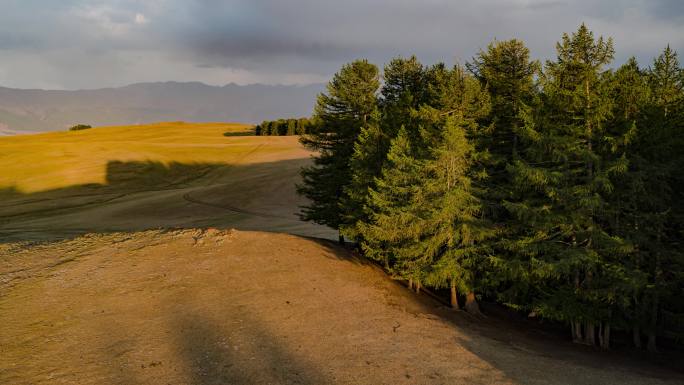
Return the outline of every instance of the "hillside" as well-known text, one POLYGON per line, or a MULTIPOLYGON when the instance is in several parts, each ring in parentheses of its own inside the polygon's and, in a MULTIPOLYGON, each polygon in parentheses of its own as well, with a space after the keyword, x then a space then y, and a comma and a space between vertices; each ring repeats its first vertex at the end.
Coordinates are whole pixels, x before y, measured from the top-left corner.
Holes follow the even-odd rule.
POLYGON ((480 320, 452 312, 427 297, 417 296, 386 277, 382 271, 329 242, 271 233, 199 229, 89 235, 66 241, 29 247, 18 245, 0 246, 0 306, 3 326, 0 330, 0 384, 337 384, 639 384, 682 384, 683 376, 634 362, 624 363, 603 353, 580 349, 551 335, 523 332, 494 319, 480 320))
POLYGON ((255 123, 264 119, 273 119, 285 116, 297 117, 310 115, 316 96, 323 89, 322 85, 300 86, 241 85, 231 84, 221 87, 197 83, 166 82, 162 83, 140 83, 118 88, 68 91, 46 90, 25 90, 0 87, 0 134, 12 134, 18 131, 48 131, 63 130, 75 124, 83 123, 95 126, 138 124, 170 120, 195 122, 220 121, 235 121, 255 123))
POLYGON ((414 294, 373 264, 328 239, 337 237, 330 229, 297 220, 298 206, 307 203, 294 192, 300 166, 308 164, 311 153, 302 148, 295 137, 249 137, 250 125, 161 123, 152 125, 115 127, 0 138, 0 345, 0 384, 535 384, 682 384, 682 374, 622 355, 583 348, 554 333, 509 320, 478 318, 449 309, 429 296, 414 294))
POLYGON ((297 137, 223 136, 224 132, 231 131, 249 133, 250 126, 218 123, 210 124, 164 123, 151 125, 99 128, 74 132, 62 132, 0 138, 0 216, 0 237, 7 239, 47 239, 91 232, 130 231, 164 227, 185 228, 211 226, 285 232, 316 237, 333 237, 335 233, 324 227, 301 222, 297 218, 298 206, 305 203, 296 193, 294 184, 301 166, 308 163, 310 154, 299 145, 297 137))

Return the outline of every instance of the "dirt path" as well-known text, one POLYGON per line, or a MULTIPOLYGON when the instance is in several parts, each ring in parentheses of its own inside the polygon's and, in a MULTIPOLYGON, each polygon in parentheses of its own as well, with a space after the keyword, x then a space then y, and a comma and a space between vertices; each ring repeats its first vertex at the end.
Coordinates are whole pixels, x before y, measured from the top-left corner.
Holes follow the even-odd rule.
POLYGON ((681 384, 684 378, 672 373, 629 364, 619 364, 605 355, 581 352, 568 344, 545 344, 501 327, 474 320, 462 313, 454 314, 425 296, 417 296, 386 277, 380 270, 327 242, 279 234, 236 231, 175 230, 92 235, 50 244, 5 244, 0 247, 0 384, 681 384))

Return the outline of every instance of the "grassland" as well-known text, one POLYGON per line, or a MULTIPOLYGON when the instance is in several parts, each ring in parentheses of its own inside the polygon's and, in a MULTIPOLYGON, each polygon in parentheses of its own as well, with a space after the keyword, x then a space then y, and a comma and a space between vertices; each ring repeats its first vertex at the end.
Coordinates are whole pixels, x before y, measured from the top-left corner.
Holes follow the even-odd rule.
POLYGON ((112 161, 126 162, 143 161, 160 162, 164 164, 177 163, 193 164, 200 163, 234 163, 254 148, 254 138, 244 137, 224 141, 222 135, 226 132, 243 132, 251 130, 251 125, 217 123, 202 124, 175 122, 146 125, 97 128, 79 131, 70 131, 8 137, 0 139, 0 167, 3 171, 0 175, 0 189, 14 188, 21 193, 30 193, 92 183, 106 184, 106 165, 112 161))
POLYGON ((96 128, 81 131, 49 133, 0 138, 0 239, 44 239, 94 232, 142 230, 153 228, 211 226, 287 232, 315 236, 332 236, 326 228, 300 222, 296 215, 297 207, 305 202, 295 194, 293 183, 300 167, 308 162, 310 154, 299 145, 294 137, 262 137, 223 134, 249 132, 252 127, 247 125, 218 123, 204 124, 174 123, 161 123, 149 125, 96 128))

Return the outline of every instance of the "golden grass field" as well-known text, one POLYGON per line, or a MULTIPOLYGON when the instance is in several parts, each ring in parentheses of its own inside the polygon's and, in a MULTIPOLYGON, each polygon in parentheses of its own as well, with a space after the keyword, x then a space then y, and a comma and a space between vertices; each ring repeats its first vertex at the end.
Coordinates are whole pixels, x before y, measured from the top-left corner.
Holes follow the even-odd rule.
POLYGON ((578 347, 564 337, 511 319, 478 318, 447 308, 432 297, 411 292, 371 262, 327 239, 336 238, 335 231, 297 219, 298 207, 306 202, 295 190, 301 166, 310 164, 311 153, 300 145, 297 137, 239 136, 250 131, 250 125, 162 123, 152 125, 96 128, 88 130, 0 138, 0 384, 25 385, 48 384, 314 384, 527 384, 548 385, 611 384, 628 385, 684 383, 684 374, 627 357, 578 347))
POLYGON ((0 138, 0 237, 15 239, 41 239, 93 232, 139 230, 163 227, 225 226, 256 230, 283 231, 304 235, 332 237, 332 232, 322 227, 300 222, 297 217, 298 206, 305 202, 295 194, 294 184, 301 166, 309 162, 310 153, 299 145, 296 137, 249 137, 252 127, 244 124, 174 122, 135 126, 95 128, 81 131, 61 132, 0 138))

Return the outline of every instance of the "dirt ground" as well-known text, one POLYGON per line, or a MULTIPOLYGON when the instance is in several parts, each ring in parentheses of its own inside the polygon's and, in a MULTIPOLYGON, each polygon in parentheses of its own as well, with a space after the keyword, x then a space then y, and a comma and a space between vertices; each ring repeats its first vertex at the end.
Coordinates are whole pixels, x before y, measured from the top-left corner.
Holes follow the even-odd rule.
POLYGON ((529 336, 491 319, 479 320, 460 312, 453 312, 426 296, 414 294, 373 266, 330 242, 282 234, 228 230, 183 229, 88 235, 68 240, 41 244, 10 243, 0 246, 0 384, 546 384, 683 384, 683 375, 644 364, 639 365, 603 353, 587 351, 565 342, 529 336))

